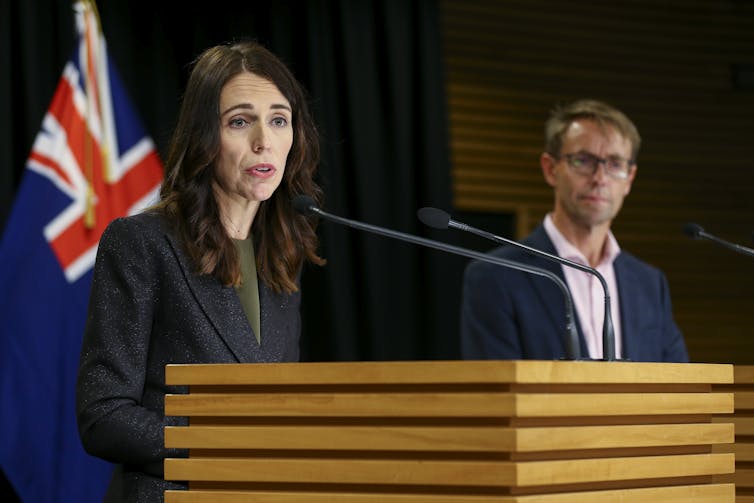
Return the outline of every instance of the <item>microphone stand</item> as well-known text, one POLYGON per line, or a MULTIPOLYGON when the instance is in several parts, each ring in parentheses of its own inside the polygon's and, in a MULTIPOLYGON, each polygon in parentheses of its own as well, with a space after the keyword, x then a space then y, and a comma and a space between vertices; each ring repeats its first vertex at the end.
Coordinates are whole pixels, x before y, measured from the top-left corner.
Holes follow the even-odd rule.
POLYGON ((580 344, 575 326, 575 317, 573 309, 573 302, 567 286, 557 275, 548 270, 489 255, 440 242, 348 219, 325 212, 317 206, 312 198, 300 194, 292 199, 293 207, 300 213, 306 215, 315 214, 327 220, 360 230, 396 239, 466 257, 490 263, 549 278, 556 283, 563 293, 566 307, 566 344, 568 360, 581 360, 580 344))
POLYGON ((604 292, 604 316, 602 332, 603 350, 603 361, 616 361, 614 326, 612 321, 610 296, 607 284, 603 276, 595 269, 525 245, 516 241, 501 237, 488 232, 451 219, 447 213, 435 208, 421 208, 418 212, 419 219, 424 223, 432 227, 438 228, 449 227, 468 232, 501 244, 507 244, 521 248, 530 253, 586 272, 595 275, 600 282, 604 292))

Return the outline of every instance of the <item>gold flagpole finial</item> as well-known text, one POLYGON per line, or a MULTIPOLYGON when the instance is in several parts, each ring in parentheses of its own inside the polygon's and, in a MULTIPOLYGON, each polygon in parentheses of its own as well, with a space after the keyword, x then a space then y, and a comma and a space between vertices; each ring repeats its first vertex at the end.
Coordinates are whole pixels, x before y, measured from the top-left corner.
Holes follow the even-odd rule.
POLYGON ((95 155, 99 157, 102 162, 105 178, 109 180, 109 164, 106 153, 104 127, 100 90, 98 73, 100 64, 99 57, 101 27, 99 15, 94 0, 78 0, 75 4, 81 7, 81 19, 79 27, 81 41, 85 54, 80 55, 83 77, 82 82, 85 88, 86 100, 86 122, 89 127, 94 123, 96 117, 101 129, 100 148, 96 153, 91 134, 87 132, 84 137, 84 170, 87 181, 87 192, 85 198, 84 226, 88 229, 93 229, 96 224, 96 216, 95 207, 96 203, 94 163, 95 155))
POLYGON ((94 192, 91 183, 87 184, 87 192, 85 206, 84 220, 84 224, 87 229, 91 229, 95 227, 96 221, 96 217, 94 209, 94 192))

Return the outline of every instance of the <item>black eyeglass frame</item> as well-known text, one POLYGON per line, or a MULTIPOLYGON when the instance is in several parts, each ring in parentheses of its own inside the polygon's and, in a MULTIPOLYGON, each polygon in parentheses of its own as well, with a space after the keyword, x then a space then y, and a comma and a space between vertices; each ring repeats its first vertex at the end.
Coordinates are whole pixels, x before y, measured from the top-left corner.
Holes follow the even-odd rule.
POLYGON ((596 172, 600 164, 605 165, 605 172, 613 178, 620 180, 627 180, 630 175, 631 169, 636 163, 636 159, 626 159, 616 156, 603 158, 588 152, 575 152, 571 153, 558 155, 550 154, 554 159, 558 160, 565 159, 568 166, 577 173, 586 176, 593 176, 596 172), (574 164, 574 159, 578 156, 586 157, 586 162, 581 165, 574 164), (619 170, 611 168, 609 163, 613 163, 617 161, 621 162, 621 166, 619 170), (590 170, 585 170, 580 166, 588 166, 590 170))

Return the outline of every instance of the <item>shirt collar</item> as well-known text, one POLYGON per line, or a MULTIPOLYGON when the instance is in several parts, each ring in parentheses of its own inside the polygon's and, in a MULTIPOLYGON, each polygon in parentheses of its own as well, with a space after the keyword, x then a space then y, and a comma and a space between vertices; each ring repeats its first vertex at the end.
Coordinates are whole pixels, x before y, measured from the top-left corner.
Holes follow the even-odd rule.
MULTIPOLYGON (((558 255, 564 258, 586 265, 588 265, 586 258, 557 228, 552 220, 551 213, 547 213, 544 222, 545 231, 552 242, 558 255)), ((611 265, 620 253, 620 248, 616 239, 611 231, 608 231, 607 241, 602 258, 598 266, 611 265)))

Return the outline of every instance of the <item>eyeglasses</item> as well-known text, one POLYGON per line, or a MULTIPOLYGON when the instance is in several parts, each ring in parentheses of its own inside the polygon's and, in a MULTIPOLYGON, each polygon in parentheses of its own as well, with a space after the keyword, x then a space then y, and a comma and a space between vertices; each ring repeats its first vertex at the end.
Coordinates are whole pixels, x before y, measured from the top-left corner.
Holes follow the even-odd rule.
POLYGON ((605 169, 607 174, 615 179, 624 180, 628 178, 631 168, 636 162, 631 159, 627 159, 617 156, 610 156, 606 158, 601 158, 590 153, 586 152, 577 152, 579 153, 564 154, 560 156, 554 156, 558 160, 565 158, 568 165, 575 173, 586 176, 592 176, 597 170, 600 164, 605 164, 605 169))

